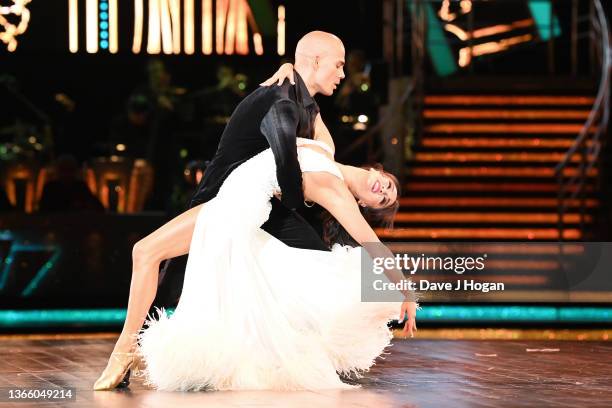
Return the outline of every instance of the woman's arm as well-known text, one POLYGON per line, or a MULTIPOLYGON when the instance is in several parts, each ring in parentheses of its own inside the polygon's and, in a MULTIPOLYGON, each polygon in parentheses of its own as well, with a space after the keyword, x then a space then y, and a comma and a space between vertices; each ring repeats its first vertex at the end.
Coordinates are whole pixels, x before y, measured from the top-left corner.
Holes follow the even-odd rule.
MULTIPOLYGON (((353 196, 343 182, 335 176, 328 173, 318 172, 303 173, 304 194, 305 198, 315 202, 330 212, 333 216, 360 245, 367 243, 381 243, 377 245, 369 245, 365 247, 372 258, 393 258, 393 253, 384 245, 380 241, 378 237, 359 211, 358 205, 353 196)), ((413 335, 413 329, 416 330, 416 299, 414 293, 410 291, 402 291, 406 299, 402 304, 399 321, 403 322, 405 314, 408 314, 408 320, 404 327, 403 333, 413 335)), ((385 269, 385 274, 392 282, 397 283, 405 279, 403 273, 396 268, 385 269)))
POLYGON ((260 84, 260 86, 269 86, 275 83, 280 86, 284 81, 284 80, 288 78, 291 84, 295 86, 295 81, 293 71, 293 65, 290 63, 285 63, 279 68, 277 72, 273 74, 273 76, 268 79, 260 84))

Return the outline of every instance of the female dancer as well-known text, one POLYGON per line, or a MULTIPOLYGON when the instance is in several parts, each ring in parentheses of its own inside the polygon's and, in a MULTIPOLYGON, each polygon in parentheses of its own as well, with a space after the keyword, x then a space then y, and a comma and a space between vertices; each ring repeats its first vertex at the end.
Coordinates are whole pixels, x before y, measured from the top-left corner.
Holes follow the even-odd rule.
MULTIPOLYGON (((394 303, 368 303, 360 301, 361 249, 335 245, 331 252, 300 249, 289 247, 259 228, 269 216, 271 195, 280 194, 272 151, 267 149, 236 168, 227 178, 215 198, 182 214, 135 245, 133 253, 134 271, 126 322, 107 367, 94 386, 95 390, 112 389, 122 380, 128 370, 136 367, 139 353, 144 360, 147 383, 164 390, 235 389, 313 389, 350 387, 341 381, 337 373, 359 373, 368 369, 392 338, 386 322, 398 316, 394 303), (181 297, 174 315, 168 316, 164 310, 158 310, 158 319, 149 318, 147 329, 140 331, 143 321, 134 310, 148 310, 155 293, 158 266, 161 261, 190 252, 181 297)), ((298 156, 303 175, 304 198, 326 209, 358 244, 380 241, 359 210, 360 206, 374 212, 397 207, 398 186, 393 177, 377 170, 344 166, 333 161, 333 143, 324 125, 318 120, 315 127, 315 140, 298 139, 298 156)), ((411 334, 415 329, 416 302, 406 301, 401 306, 400 322, 408 314, 404 332, 411 334)))

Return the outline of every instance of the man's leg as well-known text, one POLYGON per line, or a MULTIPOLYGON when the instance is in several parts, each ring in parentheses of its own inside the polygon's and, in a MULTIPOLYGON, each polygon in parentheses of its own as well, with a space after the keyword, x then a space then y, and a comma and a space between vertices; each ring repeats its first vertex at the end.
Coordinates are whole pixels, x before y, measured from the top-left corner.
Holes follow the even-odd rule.
POLYGON ((302 216, 282 205, 279 200, 273 197, 271 200, 272 208, 269 219, 262 225, 262 229, 269 233, 289 246, 297 248, 329 251, 329 249, 315 230, 302 216))

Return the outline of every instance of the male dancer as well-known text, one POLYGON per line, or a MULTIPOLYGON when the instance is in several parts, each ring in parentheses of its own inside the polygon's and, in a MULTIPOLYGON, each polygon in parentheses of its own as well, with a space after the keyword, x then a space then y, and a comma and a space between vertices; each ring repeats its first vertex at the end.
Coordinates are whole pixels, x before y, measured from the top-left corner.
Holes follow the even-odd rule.
MULTIPOLYGON (((222 184, 232 170, 248 159, 271 146, 277 167, 277 177, 282 193, 281 200, 274 199, 269 221, 264 226, 265 230, 288 245, 308 249, 327 249, 319 235, 295 210, 303 204, 302 179, 297 156, 296 137, 313 138, 315 126, 324 126, 320 118, 318 106, 312 97, 319 92, 330 96, 344 77, 344 47, 340 39, 329 33, 315 31, 307 34, 298 42, 295 55, 296 85, 292 86, 287 81, 280 87, 260 87, 244 99, 236 108, 222 135, 218 149, 205 174, 190 204, 191 208, 173 219, 134 245, 132 257, 133 269, 126 319, 120 336, 113 351, 114 356, 128 355, 133 348, 136 335, 141 328, 157 290, 159 265, 162 261, 188 253, 192 235, 201 204, 216 196, 222 184)), ((122 381, 104 373, 94 385, 94 389, 107 389, 116 387, 122 381)), ((112 372, 112 357, 107 368, 112 372)))

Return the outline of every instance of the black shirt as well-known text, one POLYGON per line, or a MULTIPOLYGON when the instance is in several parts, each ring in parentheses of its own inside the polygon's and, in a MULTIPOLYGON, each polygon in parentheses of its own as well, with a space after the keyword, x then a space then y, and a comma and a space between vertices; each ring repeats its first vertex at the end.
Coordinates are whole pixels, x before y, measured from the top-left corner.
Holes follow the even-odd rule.
POLYGON ((216 153, 206 170, 205 174, 190 203, 190 208, 208 201, 216 195, 227 176, 238 166, 250 158, 268 148, 272 148, 277 168, 277 177, 282 193, 281 202, 288 208, 295 209, 303 204, 302 177, 297 157, 296 137, 313 138, 314 132, 314 121, 319 111, 317 103, 309 93, 301 77, 294 71, 296 85, 291 85, 287 80, 280 86, 261 87, 251 93, 238 104, 224 130, 216 153))

